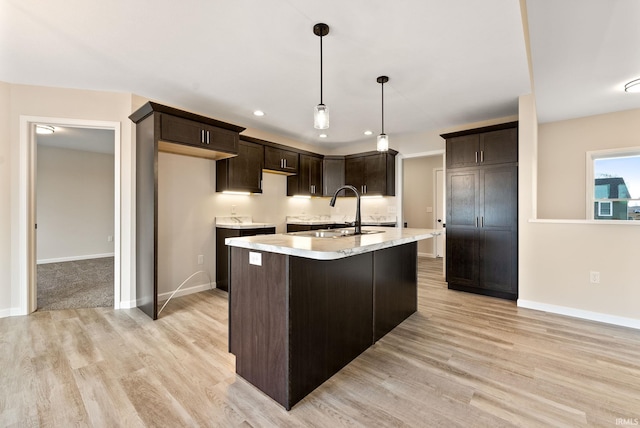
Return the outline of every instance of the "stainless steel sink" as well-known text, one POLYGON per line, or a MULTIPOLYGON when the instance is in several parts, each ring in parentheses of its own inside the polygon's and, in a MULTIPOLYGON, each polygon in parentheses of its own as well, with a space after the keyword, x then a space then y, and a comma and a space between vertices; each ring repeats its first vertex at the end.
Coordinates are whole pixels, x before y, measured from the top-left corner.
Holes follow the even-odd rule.
MULTIPOLYGON (((356 235, 354 229, 323 229, 319 230, 315 230, 295 232, 290 232, 286 235, 309 237, 320 238, 336 238, 354 236, 356 235)), ((385 231, 379 230, 362 230, 361 234, 371 234, 382 233, 385 231)))

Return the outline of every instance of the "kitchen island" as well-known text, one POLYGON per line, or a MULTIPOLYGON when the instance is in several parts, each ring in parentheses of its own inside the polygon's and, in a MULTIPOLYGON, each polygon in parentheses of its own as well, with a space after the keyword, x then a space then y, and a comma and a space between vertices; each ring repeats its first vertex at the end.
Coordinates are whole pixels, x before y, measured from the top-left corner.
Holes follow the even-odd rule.
POLYGON ((417 240, 430 238, 438 234, 435 230, 368 227, 359 235, 342 235, 341 231, 317 235, 317 231, 227 239, 230 263, 229 298, 229 349, 236 357, 236 373, 278 402, 288 410, 294 405, 417 310, 417 240))

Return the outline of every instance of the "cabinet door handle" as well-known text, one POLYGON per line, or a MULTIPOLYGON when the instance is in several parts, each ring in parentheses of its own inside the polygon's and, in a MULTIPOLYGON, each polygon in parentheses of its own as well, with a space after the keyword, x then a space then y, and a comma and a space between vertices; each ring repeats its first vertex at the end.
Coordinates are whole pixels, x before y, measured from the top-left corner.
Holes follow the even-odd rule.
POLYGON ((204 143, 205 141, 205 130, 203 130, 205 129, 201 130, 201 143, 204 143))
POLYGON ((367 191, 367 186, 365 183, 364 188, 364 192, 366 195, 367 191))
POLYGON ((484 216, 481 216, 481 227, 484 227, 484 216))
POLYGON ((475 226, 477 229, 478 225, 478 217, 476 217, 475 222, 475 226))
POLYGON ((210 144, 210 131, 207 131, 207 139, 206 143, 209 144, 210 144))
POLYGON ((475 163, 478 163, 478 151, 476 151, 475 154, 475 163))
POLYGON ((483 163, 484 161, 484 153, 483 149, 480 153, 480 162, 483 163))
POLYGON ((285 169, 288 168, 287 163, 287 159, 286 158, 284 159, 283 160, 284 167, 285 169))

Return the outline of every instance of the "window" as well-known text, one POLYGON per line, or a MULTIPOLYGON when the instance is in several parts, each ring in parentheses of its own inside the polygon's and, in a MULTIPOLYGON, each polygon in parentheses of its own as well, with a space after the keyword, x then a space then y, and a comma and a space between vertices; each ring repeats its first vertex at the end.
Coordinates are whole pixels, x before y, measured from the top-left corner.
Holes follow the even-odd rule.
POLYGON ((640 220, 640 148, 587 152, 587 217, 597 220, 640 220))
POLYGON ((598 216, 603 217, 611 217, 613 212, 612 208, 613 204, 611 201, 599 201, 597 202, 598 210, 598 216))

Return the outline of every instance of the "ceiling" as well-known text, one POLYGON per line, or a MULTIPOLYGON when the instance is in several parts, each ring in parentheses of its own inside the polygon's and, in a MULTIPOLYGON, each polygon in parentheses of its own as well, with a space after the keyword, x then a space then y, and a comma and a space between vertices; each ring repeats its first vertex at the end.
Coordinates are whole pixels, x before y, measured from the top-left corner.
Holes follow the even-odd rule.
MULTIPOLYGON (((392 3, 375 0, 270 0, 202 1, 115 0, 107 2, 79 0, 2 0, 0 8, 0 80, 13 83, 126 92, 244 126, 279 134, 305 143, 328 148, 375 139, 381 124, 381 89, 375 78, 386 74, 390 79, 385 86, 385 132, 390 135, 392 148, 394 137, 517 114, 518 96, 531 92, 527 51, 518 0, 399 0, 392 3), (331 113, 331 125, 324 140, 313 127, 312 109, 320 100, 320 42, 311 29, 318 22, 328 23, 331 32, 323 39, 324 61, 324 101, 331 113), (260 119, 251 113, 258 108, 267 114, 260 119), (373 130, 374 136, 363 136, 364 130, 373 130)), ((539 120, 547 121, 640 107, 640 94, 624 94, 620 85, 640 75, 640 55, 629 55, 640 40, 640 3, 636 0, 528 0, 528 9, 532 59, 539 120)))
POLYGON ((115 131, 108 129, 99 129, 67 126, 63 127, 56 125, 54 134, 36 134, 36 141, 39 146, 45 146, 100 153, 109 154, 113 155, 115 150, 115 131))

